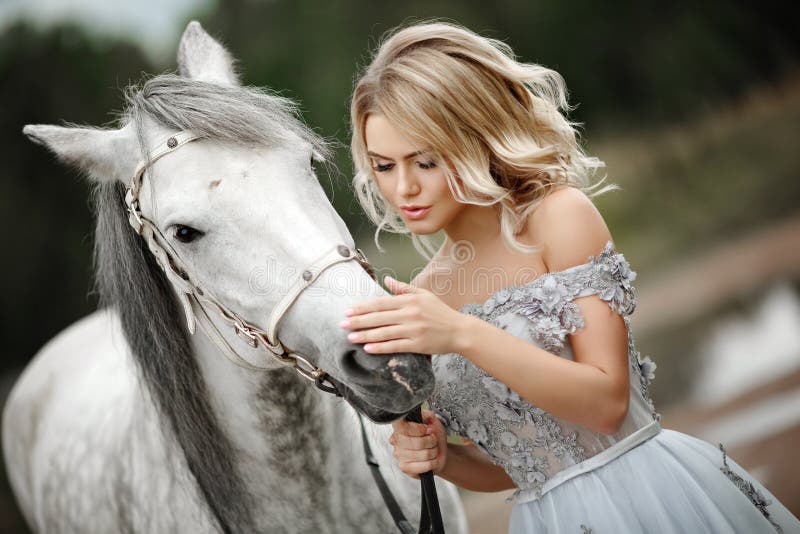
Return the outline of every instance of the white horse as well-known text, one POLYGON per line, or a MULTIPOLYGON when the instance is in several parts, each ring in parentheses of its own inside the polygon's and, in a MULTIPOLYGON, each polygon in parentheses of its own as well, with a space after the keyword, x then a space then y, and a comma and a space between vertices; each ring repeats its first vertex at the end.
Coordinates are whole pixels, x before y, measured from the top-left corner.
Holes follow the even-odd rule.
MULTIPOLYGON (((200 309, 185 289, 189 278, 248 323, 268 329, 267 318, 307 267, 332 248, 351 255, 353 240, 317 182, 311 163, 325 154, 324 144, 298 120, 290 101, 239 84, 228 52, 193 21, 182 36, 179 55, 180 75, 160 75, 127 92, 128 106, 118 130, 39 125, 24 128, 25 135, 84 171, 96 183, 94 197, 97 219, 95 250, 97 286, 107 307, 75 323, 49 342, 33 359, 11 392, 3 416, 3 446, 9 478, 27 523, 37 532, 256 532, 385 533, 397 531, 366 465, 355 411, 343 400, 319 391, 290 368, 244 342, 213 309, 200 309), (145 170, 135 215, 149 221, 176 257, 155 259, 151 242, 130 229, 124 196, 141 163, 145 170), (224 339, 189 333, 205 311, 224 339), (249 364, 269 369, 262 373, 231 364, 222 354, 234 351, 249 364), (178 146, 182 130, 199 138, 178 146), (164 261, 181 263, 170 271, 163 270, 164 261)), ((418 355, 371 356, 349 342, 339 324, 347 307, 358 301, 385 294, 357 262, 340 260, 314 276, 280 320, 277 332, 281 342, 325 370, 342 384, 351 403, 375 422, 392 421, 423 400, 431 390, 433 378, 428 360, 418 355)), ((368 424, 368 433, 385 477, 409 520, 419 517, 419 484, 392 467, 387 425, 368 424)), ((438 483, 447 532, 466 532, 466 522, 453 485, 438 483)))

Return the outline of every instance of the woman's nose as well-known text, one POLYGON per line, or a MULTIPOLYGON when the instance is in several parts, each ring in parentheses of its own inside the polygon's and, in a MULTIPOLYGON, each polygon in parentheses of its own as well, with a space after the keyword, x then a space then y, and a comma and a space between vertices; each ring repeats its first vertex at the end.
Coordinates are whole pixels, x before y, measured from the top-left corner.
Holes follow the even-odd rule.
POLYGON ((401 168, 399 171, 399 178, 397 183, 398 193, 399 195, 404 197, 413 196, 419 193, 420 189, 419 183, 413 175, 412 171, 406 168, 401 168))

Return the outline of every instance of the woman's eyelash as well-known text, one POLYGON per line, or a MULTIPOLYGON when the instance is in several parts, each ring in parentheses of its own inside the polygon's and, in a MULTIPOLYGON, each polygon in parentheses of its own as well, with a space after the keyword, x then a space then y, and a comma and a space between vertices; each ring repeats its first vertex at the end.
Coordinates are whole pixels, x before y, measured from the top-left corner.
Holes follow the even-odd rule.
MULTIPOLYGON (((384 172, 389 170, 394 167, 394 163, 388 163, 384 164, 375 164, 372 168, 377 172, 384 172)), ((416 162, 421 169, 428 170, 436 167, 436 162, 432 160, 427 162, 416 162)))
POLYGON ((384 172, 390 170, 393 166, 395 164, 388 163, 386 164, 376 164, 373 168, 375 171, 380 172, 384 172))

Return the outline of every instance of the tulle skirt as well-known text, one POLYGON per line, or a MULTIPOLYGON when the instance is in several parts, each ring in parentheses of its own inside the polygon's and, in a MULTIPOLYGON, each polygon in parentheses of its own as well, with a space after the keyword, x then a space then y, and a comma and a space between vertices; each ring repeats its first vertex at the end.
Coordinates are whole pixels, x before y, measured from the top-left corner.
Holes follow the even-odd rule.
POLYGON ((663 429, 657 434, 598 468, 574 477, 549 490, 537 499, 518 496, 511 512, 509 534, 626 534, 631 533, 664 534, 729 533, 752 534, 767 533, 800 534, 800 521, 763 486, 730 458, 723 459, 723 452, 714 445, 679 432, 663 429))

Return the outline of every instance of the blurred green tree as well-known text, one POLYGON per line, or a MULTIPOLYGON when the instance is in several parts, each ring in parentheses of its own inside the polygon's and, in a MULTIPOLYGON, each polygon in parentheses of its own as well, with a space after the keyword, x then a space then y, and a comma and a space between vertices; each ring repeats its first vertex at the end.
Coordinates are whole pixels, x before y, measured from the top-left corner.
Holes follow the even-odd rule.
POLYGON ((17 24, 0 35, 0 99, 3 103, 0 118, 0 141, 5 179, 0 182, 0 219, 4 233, 4 260, 0 266, 0 336, 4 344, 3 368, 22 366, 43 343, 71 322, 96 308, 96 298, 87 295, 90 288, 91 218, 88 206, 89 184, 22 136, 22 127, 29 123, 61 123, 65 121, 94 125, 106 123, 114 117, 108 111, 121 108, 121 88, 144 71, 152 70, 138 48, 130 43, 90 39, 82 28, 64 25, 41 33, 24 24, 17 24))

